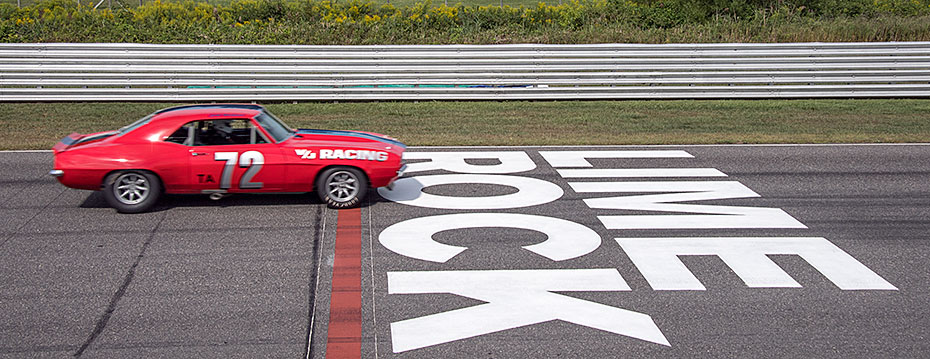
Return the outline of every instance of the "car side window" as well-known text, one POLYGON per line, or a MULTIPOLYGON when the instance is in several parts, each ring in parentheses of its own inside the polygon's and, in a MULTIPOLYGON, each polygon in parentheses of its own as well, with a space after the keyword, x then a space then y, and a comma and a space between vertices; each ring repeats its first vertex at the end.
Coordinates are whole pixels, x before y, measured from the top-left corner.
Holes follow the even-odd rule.
POLYGON ((176 130, 165 139, 166 142, 171 142, 189 146, 193 144, 195 123, 191 122, 186 124, 182 126, 176 130))
POLYGON ((190 146, 201 146, 255 144, 269 143, 266 137, 247 119, 219 119, 217 120, 201 120, 188 123, 178 129, 165 140, 168 142, 172 142, 190 146))
POLYGON ((199 121, 200 125, 197 134, 195 145, 231 145, 254 144, 268 143, 267 139, 256 129, 248 119, 218 119, 216 120, 199 121))

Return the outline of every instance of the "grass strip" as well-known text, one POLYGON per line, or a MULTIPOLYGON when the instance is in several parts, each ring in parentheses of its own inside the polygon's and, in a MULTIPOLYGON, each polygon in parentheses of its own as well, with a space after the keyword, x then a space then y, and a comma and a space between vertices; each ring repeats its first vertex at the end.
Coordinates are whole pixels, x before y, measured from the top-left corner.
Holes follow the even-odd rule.
MULTIPOLYGON (((930 142, 930 100, 906 99, 867 99, 863 100, 692 100, 670 101, 436 102, 318 103, 268 104, 268 108, 292 127, 361 130, 388 134, 410 145, 589 145, 775 143, 869 143, 930 142)), ((0 150, 47 149, 71 132, 88 133, 116 129, 158 109, 175 105, 166 103, 0 103, 0 150)))

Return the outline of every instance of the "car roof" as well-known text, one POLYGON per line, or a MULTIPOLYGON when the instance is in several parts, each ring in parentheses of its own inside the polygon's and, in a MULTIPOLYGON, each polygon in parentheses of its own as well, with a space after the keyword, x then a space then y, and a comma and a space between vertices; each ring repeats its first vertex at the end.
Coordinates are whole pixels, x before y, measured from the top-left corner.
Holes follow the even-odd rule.
POLYGON ((164 114, 164 113, 190 110, 198 110, 221 109, 233 109, 244 110, 261 111, 265 109, 262 106, 253 104, 197 104, 193 105, 187 105, 168 108, 156 111, 154 114, 164 114))
POLYGON ((203 105, 191 105, 181 106, 164 109, 157 111, 150 115, 153 120, 161 121, 172 119, 185 119, 191 116, 203 116, 232 115, 250 118, 255 116, 264 111, 263 107, 259 105, 241 104, 205 104, 203 105))
POLYGON ((155 112, 150 115, 151 120, 164 124, 173 124, 177 121, 187 121, 197 117, 213 117, 218 116, 222 117, 233 116, 245 118, 251 118, 263 112, 264 108, 260 105, 244 104, 203 104, 201 105, 187 105, 163 109, 155 112))

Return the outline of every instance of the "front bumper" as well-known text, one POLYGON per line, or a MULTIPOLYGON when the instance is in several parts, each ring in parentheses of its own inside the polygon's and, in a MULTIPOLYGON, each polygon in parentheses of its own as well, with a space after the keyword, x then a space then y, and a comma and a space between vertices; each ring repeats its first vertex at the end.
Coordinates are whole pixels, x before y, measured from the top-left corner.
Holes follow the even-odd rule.
POLYGON ((391 179, 391 180, 385 187, 389 190, 393 190, 394 182, 398 179, 403 176, 408 165, 404 164, 397 170, 395 177, 391 179))

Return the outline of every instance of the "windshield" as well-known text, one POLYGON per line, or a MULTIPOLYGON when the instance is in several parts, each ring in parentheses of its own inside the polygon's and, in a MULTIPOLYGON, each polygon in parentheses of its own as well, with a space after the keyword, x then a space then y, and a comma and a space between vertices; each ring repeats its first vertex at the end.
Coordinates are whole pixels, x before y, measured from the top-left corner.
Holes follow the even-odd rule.
POLYGON ((255 117, 255 120, 274 138, 276 142, 280 142, 284 140, 294 132, 290 129, 278 119, 266 111, 263 111, 255 117))

